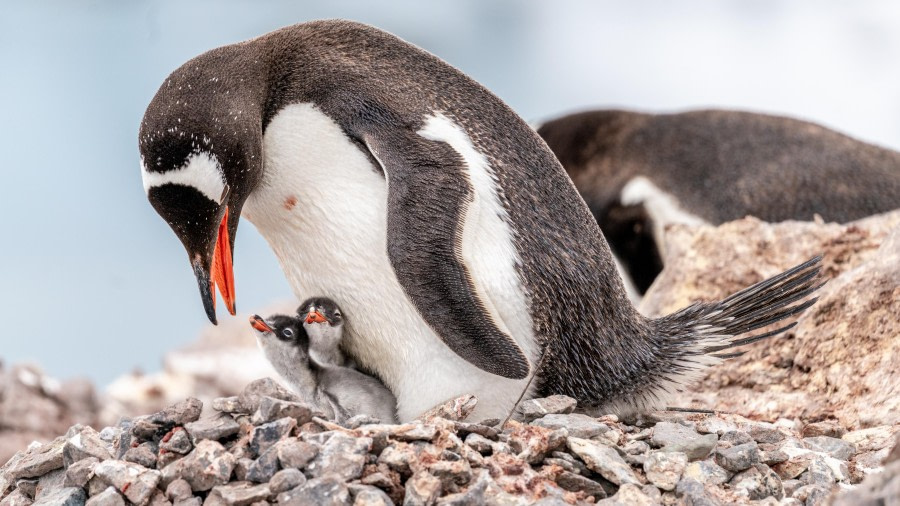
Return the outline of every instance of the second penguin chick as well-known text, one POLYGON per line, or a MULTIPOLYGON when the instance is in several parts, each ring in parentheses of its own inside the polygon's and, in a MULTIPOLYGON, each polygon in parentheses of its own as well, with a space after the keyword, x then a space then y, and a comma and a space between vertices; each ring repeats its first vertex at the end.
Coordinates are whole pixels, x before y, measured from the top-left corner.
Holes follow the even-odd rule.
POLYGON ((343 335, 345 321, 339 307, 332 299, 325 297, 315 297, 305 300, 298 308, 298 315, 310 340, 310 355, 320 363, 341 366, 355 367, 354 363, 342 351, 340 346, 343 335))
POLYGON ((257 335, 257 340, 266 357, 277 371, 305 401, 328 411, 339 423, 358 414, 372 415, 385 423, 394 423, 396 419, 396 398, 378 379, 351 368, 318 362, 310 353, 310 339, 303 327, 304 320, 297 316, 274 315, 266 319, 254 314, 249 320, 257 335))

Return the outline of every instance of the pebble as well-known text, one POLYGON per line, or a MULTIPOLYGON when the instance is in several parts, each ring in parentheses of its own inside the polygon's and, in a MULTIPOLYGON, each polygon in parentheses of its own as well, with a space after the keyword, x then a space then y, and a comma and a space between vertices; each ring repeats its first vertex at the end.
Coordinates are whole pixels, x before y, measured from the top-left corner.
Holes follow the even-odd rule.
POLYGON ((201 419, 194 422, 188 423, 184 426, 191 438, 192 444, 196 445, 200 441, 205 439, 214 440, 219 440, 230 437, 238 433, 240 429, 240 425, 235 421, 233 417, 225 413, 222 413, 210 418, 201 419))
POLYGON ((650 441, 650 445, 654 447, 659 448, 671 445, 684 445, 702 436, 697 431, 690 427, 678 423, 668 422, 659 422, 653 428, 653 432, 650 441))
POLYGON ((726 470, 734 472, 743 471, 759 461, 759 456, 758 447, 756 442, 751 442, 737 445, 730 448, 721 448, 716 450, 715 457, 716 463, 726 470))
POLYGON ((279 469, 279 463, 277 450, 277 446, 273 446, 268 449, 247 467, 245 479, 249 481, 257 483, 268 483, 279 469))
POLYGON ((202 402, 194 397, 172 405, 163 410, 153 414, 133 419, 131 431, 134 436, 144 440, 157 438, 162 436, 176 426, 181 426, 199 419, 202 409, 202 402))
POLYGON ((563 395, 554 395, 544 398, 532 399, 524 401, 520 404, 518 411, 524 421, 529 422, 549 414, 567 414, 572 413, 577 405, 577 401, 570 397, 563 395))
POLYGON ((114 487, 131 502, 140 505, 144 504, 149 501, 161 479, 160 472, 148 469, 136 464, 114 460, 105 460, 94 467, 94 474, 105 483, 114 487))
POLYGON ((404 502, 404 506, 425 506, 435 504, 436 501, 441 491, 441 481, 426 471, 420 471, 416 473, 407 481, 404 502))
POLYGON ((261 455, 264 451, 290 434, 296 426, 296 421, 292 418, 286 417, 281 419, 254 427, 250 435, 249 447, 253 454, 257 456, 261 455))
POLYGON ((307 404, 279 399, 268 396, 262 396, 260 399, 259 408, 254 414, 252 421, 255 425, 274 421, 286 417, 293 418, 299 426, 311 421, 315 409, 307 404))
POLYGON ((219 497, 226 505, 242 506, 248 506, 258 501, 266 500, 271 494, 268 484, 261 484, 255 485, 251 483, 241 481, 215 486, 210 492, 209 497, 214 499, 219 497))
POLYGON ((89 427, 83 427, 75 434, 70 436, 66 441, 63 447, 63 460, 66 467, 70 466, 74 463, 88 457, 94 457, 100 461, 112 458, 112 454, 106 443, 101 439, 99 434, 93 429, 89 427))
POLYGON ((100 461, 95 457, 88 457, 74 463, 67 468, 65 474, 64 486, 69 487, 84 487, 93 475, 93 469, 100 461))
POLYGON ((688 463, 688 457, 684 453, 655 451, 650 453, 644 463, 643 468, 647 478, 653 485, 662 490, 669 491, 674 490, 676 485, 680 479, 688 463))
POLYGON ((686 454, 690 461, 700 460, 706 458, 716 447, 719 437, 715 434, 704 434, 688 441, 671 443, 662 447, 662 451, 671 452, 678 452, 686 454))
POLYGON ((297 469, 282 469, 274 474, 269 483, 270 490, 274 494, 278 494, 287 491, 303 484, 306 482, 306 478, 304 474, 297 469))
POLYGON ((149 446, 143 444, 130 449, 123 454, 122 460, 140 465, 147 468, 156 468, 158 459, 157 454, 151 450, 149 446))
POLYGON ((687 479, 691 479, 703 484, 719 485, 725 483, 729 480, 730 476, 729 472, 724 469, 711 460, 690 462, 685 468, 682 476, 687 479))
POLYGON ((729 482, 733 489, 752 500, 759 500, 768 497, 772 497, 779 499, 784 498, 784 491, 781 480, 776 473, 764 464, 754 464, 754 466, 735 475, 729 482))
POLYGON ((679 481, 676 487, 676 493, 680 500, 679 504, 687 506, 720 506, 722 503, 713 497, 702 483, 693 479, 686 478, 679 481))
POLYGON ((281 468, 286 469, 291 468, 304 469, 311 460, 317 456, 319 450, 317 446, 306 442, 295 439, 288 439, 278 443, 276 449, 279 462, 281 468))
POLYGON ((337 476, 348 481, 359 477, 367 460, 366 456, 372 445, 372 439, 367 437, 357 438, 337 431, 330 437, 310 463, 306 467, 307 475, 312 478, 321 477, 326 475, 337 476))
POLYGON ((60 489, 56 490, 37 500, 33 504, 37 506, 81 506, 85 504, 87 499, 86 493, 82 488, 74 487, 65 487, 60 489))
POLYGON ((531 424, 541 427, 552 429, 558 429, 563 428, 567 429, 569 436, 579 438, 589 439, 602 434, 610 430, 606 424, 598 422, 595 418, 581 414, 574 413, 570 414, 551 414, 535 420, 531 424))
POLYGON ((842 460, 847 461, 852 455, 856 453, 856 449, 852 443, 836 438, 827 436, 803 437, 803 444, 810 450, 827 454, 832 457, 842 460))
POLYGON ((198 443, 189 455, 162 469, 163 482, 168 483, 177 478, 181 478, 188 482, 194 492, 209 490, 217 485, 223 485, 228 482, 235 464, 235 457, 226 451, 219 442, 205 440, 198 443))
POLYGON ((351 504, 349 489, 340 477, 330 475, 312 479, 300 486, 277 495, 277 501, 280 506, 306 506, 310 505, 325 506, 347 506, 351 504))
POLYGON ((270 378, 263 378, 254 381, 247 385, 242 391, 238 397, 238 401, 243 413, 255 413, 259 408, 263 397, 268 397, 281 400, 290 401, 300 401, 298 396, 280 385, 270 378))
POLYGON ((816 422, 805 425, 801 432, 802 437, 826 436, 839 438, 846 434, 846 430, 834 421, 824 421, 820 422, 816 422))
POLYGON ((567 447, 580 458, 592 471, 596 472, 608 480, 618 485, 629 484, 639 484, 639 481, 631 468, 613 448, 593 441, 569 436, 567 440, 567 447))
POLYGON ((189 433, 181 427, 176 427, 168 436, 168 440, 164 437, 159 446, 161 449, 183 455, 188 453, 193 449, 193 445, 189 433))
POLYGON ((113 486, 109 486, 104 491, 89 498, 86 503, 86 506, 125 506, 125 502, 121 494, 113 486))

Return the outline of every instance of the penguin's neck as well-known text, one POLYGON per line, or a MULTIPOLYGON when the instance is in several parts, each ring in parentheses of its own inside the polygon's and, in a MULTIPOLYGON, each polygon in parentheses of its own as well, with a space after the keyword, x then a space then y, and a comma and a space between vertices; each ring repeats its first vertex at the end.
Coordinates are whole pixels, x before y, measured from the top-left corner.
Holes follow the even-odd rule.
POLYGON ((313 324, 304 326, 310 339, 310 356, 322 363, 340 366, 345 366, 345 359, 344 355, 340 349, 340 344, 343 332, 342 326, 335 326, 324 324, 313 324))

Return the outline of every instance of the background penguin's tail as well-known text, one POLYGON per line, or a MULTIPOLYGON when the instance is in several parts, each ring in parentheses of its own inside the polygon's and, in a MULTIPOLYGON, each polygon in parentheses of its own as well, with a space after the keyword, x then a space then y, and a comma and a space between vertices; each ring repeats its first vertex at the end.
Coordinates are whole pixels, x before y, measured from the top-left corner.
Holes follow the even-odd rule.
POLYGON ((758 334, 746 335, 751 332, 781 321, 798 314, 813 305, 818 297, 806 298, 825 284, 820 278, 822 256, 817 256, 802 264, 738 292, 719 302, 711 303, 696 303, 669 315, 653 320, 654 333, 661 350, 663 361, 671 367, 657 386, 662 391, 652 393, 652 397, 681 390, 688 383, 696 379, 707 366, 741 355, 743 351, 732 351, 732 348, 748 344, 780 334, 795 326, 796 321, 758 334))

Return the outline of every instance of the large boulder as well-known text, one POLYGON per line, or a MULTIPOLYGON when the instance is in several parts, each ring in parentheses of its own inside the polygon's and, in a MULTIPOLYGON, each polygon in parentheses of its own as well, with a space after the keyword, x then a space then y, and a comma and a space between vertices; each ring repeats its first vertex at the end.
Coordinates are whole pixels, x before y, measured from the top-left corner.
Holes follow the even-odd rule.
POLYGON ((900 355, 900 210, 844 225, 803 222, 765 223, 751 217, 717 226, 670 226, 667 231, 665 269, 642 300, 641 311, 650 317, 666 314, 698 300, 715 301, 821 253, 824 257, 823 277, 829 282, 818 292, 819 302, 800 316, 796 327, 787 333, 743 348, 747 353, 710 369, 702 379, 671 402, 681 406, 701 406, 769 419, 795 417, 806 420, 836 418, 849 427, 864 427, 900 423, 900 366, 895 359, 900 355))

